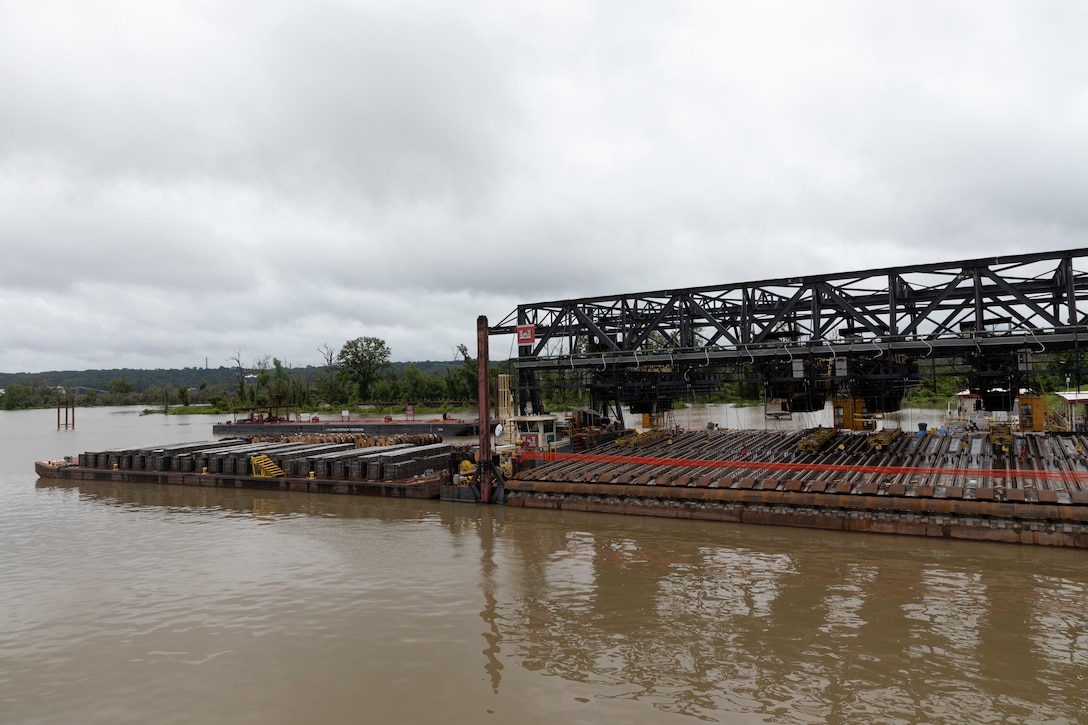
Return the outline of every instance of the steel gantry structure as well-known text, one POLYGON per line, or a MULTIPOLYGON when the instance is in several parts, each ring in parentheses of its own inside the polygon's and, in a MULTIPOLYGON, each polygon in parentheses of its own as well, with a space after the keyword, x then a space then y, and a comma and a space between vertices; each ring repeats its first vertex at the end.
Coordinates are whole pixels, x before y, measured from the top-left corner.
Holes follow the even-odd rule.
POLYGON ((593 406, 604 412, 627 404, 634 413, 650 413, 669 408, 674 400, 719 391, 727 381, 759 382, 768 398, 782 399, 784 411, 821 410, 830 394, 863 400, 870 412, 898 411, 905 392, 919 383, 928 359, 950 361, 990 410, 1011 410, 1011 398, 1030 375, 1058 370, 1079 381, 1085 371, 1080 356, 1088 334, 1088 248, 989 258, 525 304, 490 328, 490 335, 515 335, 518 409, 540 408, 540 389, 559 380, 588 388, 593 406))

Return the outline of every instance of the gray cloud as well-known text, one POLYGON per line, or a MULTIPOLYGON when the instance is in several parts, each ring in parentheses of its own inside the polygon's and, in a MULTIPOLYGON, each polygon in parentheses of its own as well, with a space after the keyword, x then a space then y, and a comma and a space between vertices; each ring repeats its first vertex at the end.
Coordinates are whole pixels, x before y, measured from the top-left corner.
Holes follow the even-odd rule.
POLYGON ((246 358, 273 355, 299 365, 319 363, 318 347, 366 334, 385 338, 396 359, 445 359, 459 343, 472 344, 478 313, 497 320, 523 302, 1086 246, 1088 67, 1078 36, 1088 13, 1077 4, 974 3, 518 3, 228 1, 220 3, 51 2, 7 3, 0 12, 0 241, 0 370, 222 364, 240 348, 246 358))

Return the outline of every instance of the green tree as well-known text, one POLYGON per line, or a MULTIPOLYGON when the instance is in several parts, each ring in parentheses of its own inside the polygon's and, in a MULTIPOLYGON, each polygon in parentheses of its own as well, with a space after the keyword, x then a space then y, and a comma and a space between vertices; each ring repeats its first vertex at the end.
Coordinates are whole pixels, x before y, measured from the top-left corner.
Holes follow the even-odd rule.
POLYGON ((142 405, 161 407, 165 411, 174 400, 175 389, 166 383, 147 390, 140 394, 139 401, 142 405))
POLYGON ((112 378, 107 384, 107 390, 112 394, 123 396, 130 393, 135 392, 135 384, 122 375, 120 378, 112 378))
POLYGON ((294 376, 289 379, 287 386, 288 391, 287 396, 291 404, 303 407, 309 407, 313 405, 310 383, 302 377, 294 376))
POLYGON ((375 337, 360 337, 346 342, 336 357, 340 372, 347 380, 355 385, 358 393, 359 401, 368 400, 371 388, 381 371, 389 366, 390 351, 383 340, 375 337))
POLYGON ((403 369, 404 381, 404 394, 409 402, 413 402, 418 401, 424 398, 426 389, 424 375, 414 364, 409 364, 403 369))
POLYGON ((6 386, 4 394, 0 398, 4 409, 9 410, 14 410, 30 408, 36 405, 33 387, 18 384, 10 381, 6 386))
POLYGON ((255 404, 261 404, 270 403, 271 385, 272 375, 269 366, 269 360, 267 356, 265 358, 255 361, 254 366, 256 370, 255 388, 258 393, 262 390, 266 391, 259 398, 255 398, 255 404))
POLYGON ((458 353, 462 358, 462 365, 455 368, 447 368, 446 381, 447 392, 450 398, 466 401, 476 401, 478 397, 478 361, 470 356, 466 345, 460 344, 458 348, 458 353))
MULTIPOLYGON (((273 358, 271 375, 269 384, 270 396, 270 402, 280 405, 288 403, 291 376, 289 369, 277 358, 273 358)), ((301 401, 294 400, 296 403, 301 401)))
POLYGON ((316 381, 317 393, 323 402, 335 405, 344 402, 341 382, 342 378, 337 362, 339 351, 332 348, 326 343, 319 348, 323 358, 324 363, 322 372, 316 381))
POLYGON ((429 374, 424 376, 423 381, 423 391, 420 396, 426 400, 439 400, 446 397, 446 386, 443 378, 435 374, 429 374))
POLYGON ((242 355, 239 349, 230 359, 236 363, 238 374, 238 381, 237 398, 241 404, 245 404, 247 398, 245 380, 246 370, 242 362, 242 355))
POLYGON ((370 395, 370 399, 374 401, 389 402, 404 400, 405 396, 403 384, 393 376, 389 376, 384 376, 374 382, 371 388, 370 395))

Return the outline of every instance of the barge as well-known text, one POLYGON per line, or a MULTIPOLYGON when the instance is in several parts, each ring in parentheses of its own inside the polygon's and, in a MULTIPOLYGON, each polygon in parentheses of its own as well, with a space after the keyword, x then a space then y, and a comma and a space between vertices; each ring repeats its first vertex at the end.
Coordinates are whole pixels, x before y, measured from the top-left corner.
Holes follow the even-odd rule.
POLYGON ((172 444, 143 448, 87 452, 75 457, 36 462, 35 470, 41 478, 71 481, 109 481, 379 496, 409 498, 439 498, 442 483, 448 480, 447 465, 451 455, 451 444, 435 443, 422 445, 394 442, 358 448, 354 440, 317 443, 294 441, 281 442, 273 441, 251 442, 242 438, 190 443, 172 444))
MULTIPOLYGON (((1088 549, 1088 436, 1082 433, 1014 433, 1007 430, 904 433, 900 430, 859 433, 828 429, 797 431, 672 430, 630 431, 582 452, 520 444, 509 457, 494 454, 500 475, 487 502, 516 507, 641 515, 1088 549)), ((456 473, 467 452, 431 437, 374 438, 341 434, 318 439, 232 439, 83 453, 77 457, 36 463, 37 474, 47 480, 132 482, 471 501, 481 501, 479 488, 456 473)))
POLYGON ((508 506, 657 516, 1081 548, 1088 548, 1088 441, 1082 434, 1016 434, 998 431, 908 435, 896 429, 867 435, 823 429, 806 431, 668 431, 652 436, 630 436, 581 454, 523 451, 522 469, 504 482, 503 501, 508 506))

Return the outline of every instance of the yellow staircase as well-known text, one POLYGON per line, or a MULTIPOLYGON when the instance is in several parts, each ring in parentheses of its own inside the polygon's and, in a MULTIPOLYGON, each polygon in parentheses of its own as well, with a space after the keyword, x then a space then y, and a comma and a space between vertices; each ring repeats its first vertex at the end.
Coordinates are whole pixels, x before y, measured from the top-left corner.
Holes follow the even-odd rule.
POLYGON ((252 472, 255 477, 285 477, 286 473, 266 454, 261 454, 251 458, 252 472))

